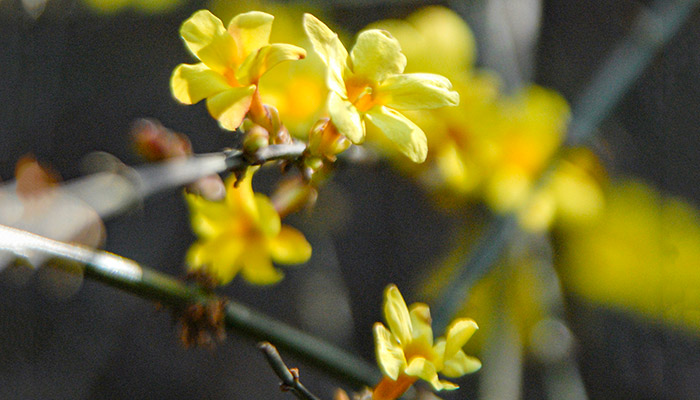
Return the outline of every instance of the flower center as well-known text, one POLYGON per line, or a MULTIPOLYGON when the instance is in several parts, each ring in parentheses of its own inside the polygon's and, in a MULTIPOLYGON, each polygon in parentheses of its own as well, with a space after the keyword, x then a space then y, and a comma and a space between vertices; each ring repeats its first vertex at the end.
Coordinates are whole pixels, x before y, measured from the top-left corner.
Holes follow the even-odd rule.
POLYGON ((238 82, 233 69, 227 68, 223 75, 227 82, 231 87, 241 87, 242 85, 238 82))
POLYGON ((379 104, 374 95, 374 85, 370 82, 353 77, 346 81, 346 88, 348 95, 348 99, 356 108, 359 112, 365 112, 379 104))

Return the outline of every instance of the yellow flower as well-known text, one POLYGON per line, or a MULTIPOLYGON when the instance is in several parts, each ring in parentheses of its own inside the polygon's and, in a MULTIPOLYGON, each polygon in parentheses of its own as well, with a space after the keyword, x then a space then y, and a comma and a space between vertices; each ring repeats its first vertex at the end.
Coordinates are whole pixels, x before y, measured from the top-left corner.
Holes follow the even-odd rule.
POLYGON ((604 209, 595 219, 584 224, 566 226, 559 233, 559 271, 565 288, 571 293, 590 302, 620 310, 633 312, 635 316, 656 323, 661 322, 695 333, 700 332, 700 210, 682 199, 666 195, 643 183, 631 180, 614 181, 605 189, 606 201, 604 209))
POLYGON ((219 19, 207 10, 199 10, 183 23, 180 33, 189 50, 202 62, 198 64, 181 64, 175 69, 171 78, 171 89, 175 98, 185 104, 194 104, 206 98, 208 110, 213 117, 217 119, 222 127, 229 130, 237 129, 256 98, 258 81, 266 71, 283 61, 305 58, 306 53, 304 49, 288 44, 268 44, 274 16, 265 13, 254 11, 237 15, 231 21, 227 30, 219 19))
POLYGON ((186 194, 191 213, 192 228, 200 238, 190 249, 187 255, 187 262, 191 270, 203 270, 213 276, 222 284, 230 282, 240 270, 245 279, 254 284, 269 284, 277 282, 283 277, 282 273, 272 266, 272 261, 283 264, 297 264, 306 262, 311 257, 311 248, 302 233, 293 228, 281 225, 280 218, 267 196, 252 191, 252 173, 250 173, 234 188, 235 177, 230 177, 227 181, 227 194, 223 201, 209 201, 197 195, 186 194))
POLYGON ((515 96, 506 99, 500 104, 499 115, 495 122, 489 145, 491 150, 484 162, 486 170, 491 171, 484 184, 484 196, 487 203, 498 212, 505 212, 522 207, 531 191, 535 179, 547 165, 550 159, 559 147, 564 136, 570 114, 567 102, 555 91, 533 85, 515 96))
POLYGON ((427 381, 437 390, 452 390, 459 387, 455 384, 439 379, 437 373, 440 372, 447 377, 456 378, 476 371, 482 366, 478 359, 466 355, 462 348, 479 326, 471 319, 457 319, 448 328, 447 337, 438 339, 434 344, 429 307, 422 303, 413 303, 409 310, 396 285, 391 285, 386 288, 384 296, 384 313, 389 329, 379 322, 374 324, 374 334, 377 360, 384 377, 374 390, 373 399, 378 400, 396 399, 402 394, 419 378, 427 381))
POLYGON ((451 89, 451 82, 443 76, 425 73, 403 74, 407 59, 401 52, 399 43, 386 31, 375 29, 360 32, 355 45, 349 54, 334 32, 312 15, 304 14, 304 25, 313 47, 327 67, 327 85, 329 89, 328 108, 331 119, 339 132, 357 144, 363 142, 366 134, 365 120, 375 126, 395 144, 401 152, 415 162, 423 162, 427 155, 427 140, 424 132, 415 124, 396 110, 426 109, 459 104, 459 95, 451 89))

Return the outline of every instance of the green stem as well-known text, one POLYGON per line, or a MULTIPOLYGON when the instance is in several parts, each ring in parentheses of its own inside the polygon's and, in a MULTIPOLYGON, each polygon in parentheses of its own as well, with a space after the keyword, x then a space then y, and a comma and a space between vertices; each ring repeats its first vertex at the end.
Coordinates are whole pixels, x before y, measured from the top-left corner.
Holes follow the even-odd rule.
MULTIPOLYGON (((9 260, 7 256, 25 258, 35 265, 48 258, 56 258, 74 261, 84 264, 84 276, 141 297, 178 308, 191 304, 199 304, 218 301, 223 298, 205 292, 195 285, 186 284, 169 276, 144 267, 133 261, 104 251, 100 251, 57 241, 18 229, 0 225, 0 265, 5 266, 9 260)), ((322 340, 312 336, 234 301, 228 301, 225 311, 225 323, 228 330, 251 337, 257 341, 264 340, 269 341, 297 356, 303 361, 318 367, 329 374, 357 387, 374 385, 380 378, 380 374, 374 366, 346 351, 322 340)))
MULTIPOLYGON (((633 29, 615 48, 574 104, 572 121, 568 129, 567 142, 551 159, 549 165, 535 182, 535 188, 541 187, 547 180, 561 158, 562 148, 587 144, 599 133, 597 129, 650 64, 654 57, 675 35, 698 5, 699 0, 658 0, 647 9, 657 11, 647 11, 640 14, 633 24, 633 29)), ((516 210, 508 214, 494 218, 487 228, 486 233, 469 252, 464 254, 464 259, 452 278, 437 296, 433 305, 435 326, 438 331, 445 328, 463 305, 472 286, 493 267, 512 238, 518 231, 516 210)))

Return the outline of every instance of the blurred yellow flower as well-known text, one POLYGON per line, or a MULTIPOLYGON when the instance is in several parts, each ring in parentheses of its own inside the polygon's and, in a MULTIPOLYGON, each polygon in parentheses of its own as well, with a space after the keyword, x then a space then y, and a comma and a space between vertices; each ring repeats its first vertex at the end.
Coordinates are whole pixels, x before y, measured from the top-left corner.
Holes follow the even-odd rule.
POLYGON ((452 390, 458 388, 454 383, 438 379, 438 371, 447 377, 456 378, 477 371, 482 366, 478 359, 466 355, 462 348, 478 328, 477 324, 471 319, 457 319, 448 328, 446 338, 441 338, 434 342, 429 307, 422 303, 413 303, 409 310, 396 285, 391 285, 386 288, 384 295, 384 314, 389 330, 380 322, 374 324, 374 334, 377 360, 384 377, 374 390, 373 400, 386 400, 399 398, 418 378, 428 381, 435 390, 452 390))
POLYGON ((604 210, 598 217, 584 225, 569 226, 560 231, 559 262, 560 271, 565 287, 577 296, 599 304, 630 311, 651 321, 660 321, 697 332, 700 328, 700 238, 700 212, 683 200, 663 195, 643 183, 632 181, 622 181, 611 184, 606 190, 606 204, 604 210))
POLYGON ((332 121, 340 133, 347 137, 354 143, 363 143, 366 134, 365 121, 375 126, 397 146, 399 151, 415 162, 423 162, 427 155, 427 140, 425 134, 418 126, 396 110, 427 109, 459 104, 459 95, 452 88, 450 81, 443 76, 425 73, 403 74, 407 59, 401 52, 399 43, 386 31, 372 29, 360 32, 355 45, 349 54, 334 32, 312 15, 304 14, 304 25, 313 47, 327 67, 327 85, 330 90, 328 101, 328 110, 332 121))
POLYGON ((489 135, 497 109, 494 105, 498 95, 499 81, 494 74, 472 68, 477 50, 472 32, 459 15, 444 7, 430 6, 419 10, 404 20, 384 20, 368 26, 387 30, 398 40, 407 59, 406 72, 429 72, 446 76, 452 83, 460 98, 459 106, 428 110, 411 111, 404 113, 426 133, 428 141, 428 157, 426 163, 419 166, 407 164, 401 157, 395 157, 395 151, 370 130, 368 132, 373 142, 394 161, 396 166, 416 176, 429 188, 440 193, 439 199, 444 202, 448 198, 459 198, 472 193, 479 187, 485 174, 482 154, 485 148, 482 138, 489 135))
POLYGON ((180 64, 174 71, 171 78, 171 89, 175 98, 185 104, 194 104, 206 98, 208 111, 225 129, 234 130, 238 128, 254 101, 260 101, 257 88, 260 77, 280 62, 304 58, 306 54, 304 49, 289 44, 269 43, 269 38, 274 16, 265 13, 254 11, 240 14, 232 19, 227 30, 217 17, 207 10, 199 10, 183 23, 180 33, 189 50, 202 62, 198 64, 180 64))
POLYGON ((168 12, 180 6, 184 2, 181 0, 83 0, 83 3, 96 12, 108 14, 113 13, 127 9, 132 9, 146 13, 151 13, 168 12))
POLYGON ((283 264, 297 264, 306 262, 311 257, 311 247, 302 234, 295 229, 281 224, 279 215, 267 197, 252 190, 252 171, 235 187, 236 177, 232 176, 226 181, 227 193, 223 201, 210 201, 194 194, 185 194, 191 213, 191 221, 193 230, 200 238, 190 249, 187 255, 187 262, 190 270, 202 270, 216 278, 221 285, 231 281, 239 271, 247 281, 256 284, 271 284, 280 280, 284 275, 272 266, 272 261, 283 264))
POLYGON ((540 231, 548 229, 554 224, 558 226, 577 224, 584 224, 596 218, 604 209, 605 197, 601 184, 604 177, 604 170, 597 158, 590 150, 582 148, 573 148, 565 151, 548 180, 533 193, 527 204, 517 212, 521 226, 530 231, 540 231))
POLYGON ((536 86, 532 86, 514 96, 506 99, 499 106, 499 114, 490 141, 486 169, 490 172, 484 187, 484 197, 486 202, 498 212, 510 211, 522 206, 529 195, 534 181, 547 165, 550 159, 561 144, 570 114, 567 102, 555 91, 536 86))

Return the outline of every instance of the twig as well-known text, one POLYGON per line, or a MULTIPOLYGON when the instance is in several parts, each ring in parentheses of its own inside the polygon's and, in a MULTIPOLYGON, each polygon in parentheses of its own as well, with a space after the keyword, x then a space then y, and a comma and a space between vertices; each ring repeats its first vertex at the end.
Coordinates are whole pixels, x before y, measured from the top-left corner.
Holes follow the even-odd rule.
MULTIPOLYGON (((30 259, 37 254, 75 261, 84 264, 84 276, 130 293, 174 307, 181 307, 193 304, 206 304, 210 302, 220 302, 222 298, 203 291, 197 286, 184 283, 169 276, 144 267, 134 261, 106 252, 61 242, 18 229, 0 225, 0 265, 5 265, 11 258, 18 257, 30 259)), ((228 330, 246 335, 257 340, 266 340, 276 343, 279 347, 292 353, 311 365, 317 366, 331 375, 358 387, 374 385, 382 377, 374 366, 346 351, 233 301, 228 301, 225 310, 225 325, 228 330)))
MULTIPOLYGON (((618 44, 609 57, 595 75, 588 86, 574 103, 573 118, 568 131, 568 138, 564 147, 588 144, 599 133, 597 128, 630 89, 634 83, 642 74, 655 56, 675 35, 698 5, 699 0, 658 0, 648 8, 655 11, 643 12, 634 22, 632 31, 618 44)), ((472 286, 492 268, 511 239, 519 230, 516 219, 517 210, 508 214, 495 218, 487 228, 487 232, 469 253, 465 253, 465 258, 453 277, 436 297, 434 318, 436 330, 444 329, 463 304, 472 286)), ((549 165, 537 180, 535 186, 539 187, 545 183, 559 161, 562 149, 552 157, 549 165)))
MULTIPOLYGON (((263 164, 267 162, 282 159, 295 161, 302 155, 306 147, 304 143, 296 143, 263 147, 251 156, 247 156, 237 149, 215 153, 195 155, 190 157, 173 159, 162 162, 133 167, 122 165, 114 170, 100 172, 70 181, 62 185, 61 189, 80 200, 97 212, 100 217, 104 219, 118 215, 131 206, 159 192, 185 185, 207 176, 230 170, 236 171, 253 164, 263 164)), ((5 190, 13 190, 12 186, 7 186, 5 190)))
POLYGON ((270 342, 262 342, 258 344, 258 348, 262 351, 269 364, 275 373, 282 381, 280 388, 284 391, 291 391, 299 400, 319 400, 319 398, 312 394, 299 380, 299 371, 295 368, 291 369, 287 367, 275 347, 270 342))

